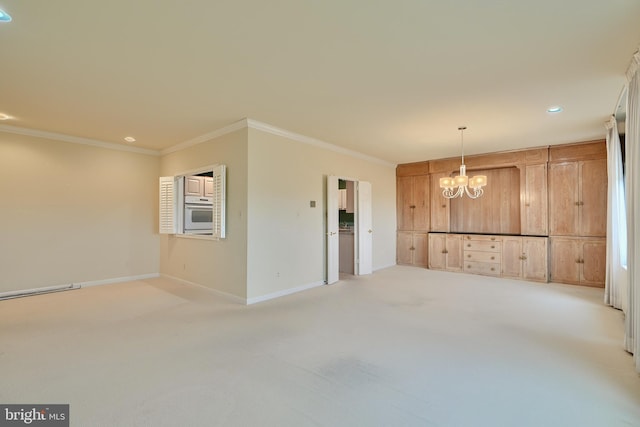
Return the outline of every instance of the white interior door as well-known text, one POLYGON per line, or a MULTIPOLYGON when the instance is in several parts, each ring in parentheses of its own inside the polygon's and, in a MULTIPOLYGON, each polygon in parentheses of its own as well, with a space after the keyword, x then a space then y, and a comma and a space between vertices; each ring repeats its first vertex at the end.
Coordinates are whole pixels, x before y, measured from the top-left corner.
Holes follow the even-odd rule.
POLYGON ((358 236, 357 257, 358 260, 356 274, 363 275, 372 273, 372 239, 373 235, 372 222, 372 202, 371 183, 364 181, 358 181, 357 186, 357 232, 358 236))
POLYGON ((326 246, 327 250, 327 284, 331 284, 337 282, 339 278, 339 220, 338 203, 339 199, 338 176, 327 176, 327 198, 326 202, 327 210, 327 242, 326 246))

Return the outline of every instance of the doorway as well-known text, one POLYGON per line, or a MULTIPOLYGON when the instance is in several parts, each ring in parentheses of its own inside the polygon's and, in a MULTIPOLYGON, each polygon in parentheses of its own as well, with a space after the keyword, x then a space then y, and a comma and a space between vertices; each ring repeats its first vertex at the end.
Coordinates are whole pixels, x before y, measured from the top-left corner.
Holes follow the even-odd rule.
POLYGON ((349 178, 333 176, 327 176, 327 234, 327 281, 328 285, 339 280, 340 274, 364 275, 372 273, 372 228, 371 187, 370 183, 349 178))
POLYGON ((339 229, 338 233, 339 237, 339 274, 354 275, 356 270, 355 261, 356 246, 354 237, 355 229, 355 181, 351 180, 339 179, 338 182, 339 196, 338 209, 339 229))

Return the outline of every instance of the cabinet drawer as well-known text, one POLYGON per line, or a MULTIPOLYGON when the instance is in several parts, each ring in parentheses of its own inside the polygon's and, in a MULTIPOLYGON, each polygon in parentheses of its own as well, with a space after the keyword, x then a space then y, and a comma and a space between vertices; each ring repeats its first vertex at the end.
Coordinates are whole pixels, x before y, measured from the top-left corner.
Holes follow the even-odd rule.
POLYGON ((464 239, 465 241, 469 240, 474 241, 489 241, 500 242, 500 236, 490 235, 465 235, 464 239))
POLYGON ((478 251, 474 251, 464 250, 464 258, 465 262, 468 261, 486 262, 493 263, 500 263, 500 256, 497 252, 478 251))
POLYGON ((475 240, 464 240, 464 251, 476 251, 497 252, 497 253, 501 252, 501 241, 491 241, 481 240, 483 241, 475 240))
POLYGON ((501 268, 499 263, 494 263, 471 261, 464 260, 464 272, 467 273, 496 276, 500 276, 501 272, 501 268))

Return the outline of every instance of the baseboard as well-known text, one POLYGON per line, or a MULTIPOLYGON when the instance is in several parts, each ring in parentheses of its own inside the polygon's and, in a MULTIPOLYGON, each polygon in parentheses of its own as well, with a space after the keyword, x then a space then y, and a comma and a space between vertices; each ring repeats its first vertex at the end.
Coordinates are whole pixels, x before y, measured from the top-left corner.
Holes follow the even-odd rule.
POLYGON ((205 286, 201 284, 194 282, 189 281, 176 277, 165 274, 160 274, 161 277, 175 281, 182 284, 194 286, 202 288, 212 292, 230 301, 230 302, 239 303, 245 305, 247 304, 247 300, 241 297, 205 286))
POLYGON ((78 289, 81 287, 76 284, 68 284, 64 285, 61 285, 44 287, 24 290, 9 291, 0 293, 0 300, 4 300, 24 297, 37 295, 56 292, 60 292, 70 290, 78 289))
POLYGON ((397 265, 397 263, 394 263, 379 267, 373 269, 374 272, 377 271, 392 267, 397 265))
POLYGON ((104 285, 145 279, 159 277, 159 273, 151 273, 142 275, 130 276, 99 280, 93 281, 79 282, 62 285, 43 287, 24 290, 9 291, 0 293, 0 300, 10 299, 43 294, 78 289, 85 287, 104 285))
POLYGON ((104 285, 112 284, 131 281, 141 280, 160 277, 160 273, 150 273, 148 274, 138 275, 99 280, 93 281, 81 282, 75 283, 81 287, 88 287, 104 285))
POLYGON ((287 289, 280 291, 256 297, 251 298, 247 298, 246 304, 249 305, 277 298, 299 292, 314 288, 325 284, 324 281, 320 281, 311 283, 292 288, 287 289))

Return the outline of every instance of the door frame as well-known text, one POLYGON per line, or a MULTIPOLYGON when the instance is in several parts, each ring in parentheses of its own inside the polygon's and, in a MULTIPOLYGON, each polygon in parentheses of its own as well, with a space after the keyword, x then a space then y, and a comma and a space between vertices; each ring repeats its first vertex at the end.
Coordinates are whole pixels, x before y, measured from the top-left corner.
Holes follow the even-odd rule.
MULTIPOLYGON (((339 194, 337 186, 339 180, 350 181, 354 182, 354 275, 371 274, 370 268, 366 268, 365 271, 361 271, 360 265, 361 253, 361 232, 370 233, 371 228, 367 226, 367 230, 362 230, 360 212, 362 208, 360 198, 360 182, 366 182, 371 189, 370 182, 340 175, 328 175, 325 181, 327 186, 326 193, 326 203, 327 211, 324 217, 326 234, 325 271, 326 276, 325 281, 326 284, 332 284, 339 279, 339 246, 336 242, 339 238, 339 219, 337 212, 339 194), (335 207, 337 221, 333 224, 328 223, 335 217, 329 216, 329 207, 335 207), (335 193, 329 190, 330 183, 335 182, 335 193), (333 194, 333 200, 329 201, 329 197, 333 194), (331 238, 335 238, 332 242, 331 238)), ((370 250, 368 257, 370 266, 372 263, 372 245, 369 244, 370 250)), ((369 198, 369 210, 372 211, 371 195, 369 198)))

